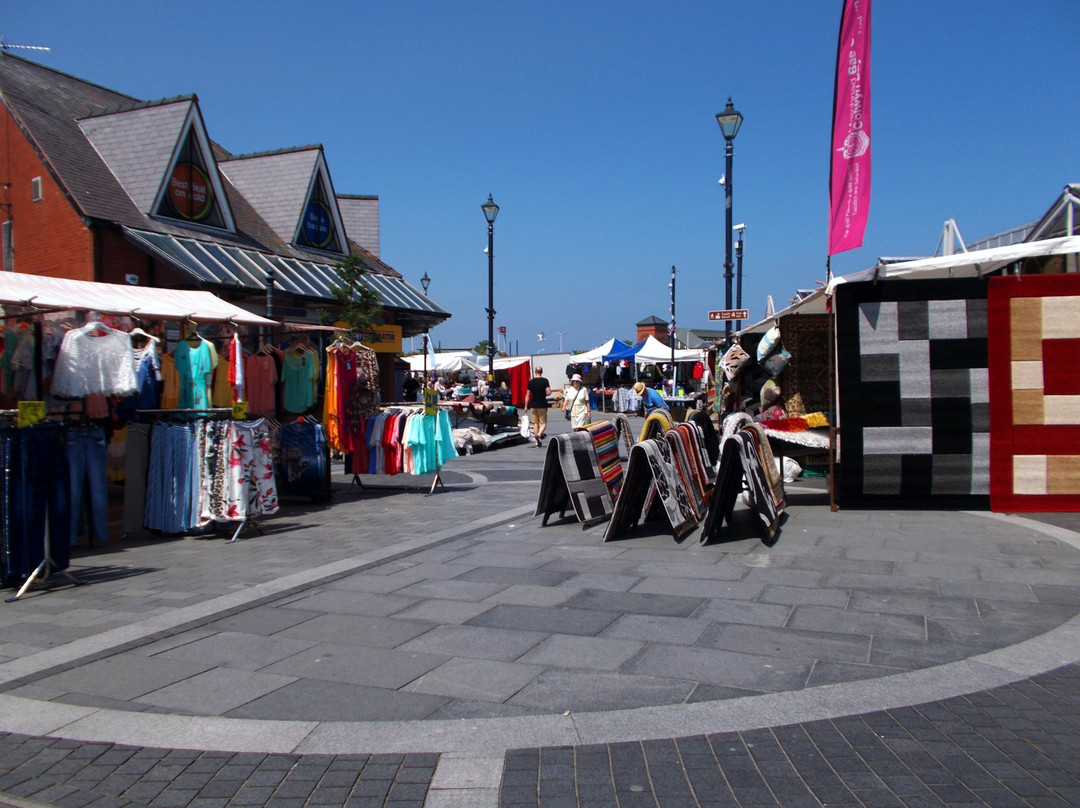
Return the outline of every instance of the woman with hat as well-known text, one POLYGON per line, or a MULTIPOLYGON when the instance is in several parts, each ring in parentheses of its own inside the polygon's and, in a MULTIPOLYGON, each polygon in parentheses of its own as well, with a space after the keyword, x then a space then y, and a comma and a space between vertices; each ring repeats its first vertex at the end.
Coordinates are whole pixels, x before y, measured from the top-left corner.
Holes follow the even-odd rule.
POLYGON ((641 399, 644 406, 644 412, 646 416, 658 409, 668 410, 669 408, 661 395, 657 390, 647 387, 644 382, 639 381, 634 384, 633 388, 634 394, 641 399))
POLYGON ((571 387, 564 395, 562 411, 569 414, 572 429, 576 430, 584 428, 590 420, 589 394, 583 383, 581 375, 576 373, 571 376, 571 387))

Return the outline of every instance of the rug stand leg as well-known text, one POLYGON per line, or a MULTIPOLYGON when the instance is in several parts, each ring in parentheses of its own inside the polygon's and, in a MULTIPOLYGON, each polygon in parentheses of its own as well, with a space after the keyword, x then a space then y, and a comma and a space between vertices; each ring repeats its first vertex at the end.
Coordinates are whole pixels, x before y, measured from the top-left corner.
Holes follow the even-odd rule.
POLYGON ((440 486, 444 490, 446 490, 446 486, 441 477, 441 472, 436 472, 435 478, 432 482, 431 486, 426 496, 431 496, 435 491, 436 486, 440 486))

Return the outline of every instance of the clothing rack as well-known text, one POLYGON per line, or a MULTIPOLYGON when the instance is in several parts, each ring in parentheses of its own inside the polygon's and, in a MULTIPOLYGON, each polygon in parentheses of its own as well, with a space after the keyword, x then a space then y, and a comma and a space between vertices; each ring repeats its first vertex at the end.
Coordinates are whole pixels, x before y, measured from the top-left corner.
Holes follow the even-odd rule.
MULTIPOLYGON (((393 410, 406 411, 424 416, 424 407, 414 402, 403 404, 391 404, 380 407, 381 411, 393 410)), ((430 496, 434 493, 437 486, 441 487, 444 491, 448 489, 441 477, 441 469, 438 463, 438 456, 436 452, 436 465, 435 476, 425 496, 430 496)), ((366 488, 360 478, 359 474, 354 472, 350 484, 350 491, 353 484, 357 484, 363 492, 366 488)), ((408 486, 401 486, 401 490, 423 490, 408 486)))
MULTIPOLYGON (((5 599, 7 603, 17 602, 39 578, 42 584, 47 584, 50 578, 57 572, 61 573, 72 585, 79 586, 85 583, 71 575, 67 570, 59 570, 51 556, 51 547, 49 526, 47 519, 43 533, 43 560, 31 573, 22 584, 15 594, 5 599)), ((12 427, 18 416, 18 409, 5 409, 0 411, 0 427, 12 427)))

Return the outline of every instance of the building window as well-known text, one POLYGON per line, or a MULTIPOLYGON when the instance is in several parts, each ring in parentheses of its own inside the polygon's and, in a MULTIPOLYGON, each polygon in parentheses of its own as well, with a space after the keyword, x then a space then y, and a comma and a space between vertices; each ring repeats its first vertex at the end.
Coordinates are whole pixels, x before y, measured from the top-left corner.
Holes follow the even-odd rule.
POLYGON ((14 271, 14 256, 12 240, 12 221, 4 221, 0 227, 0 239, 2 239, 2 271, 14 271))
POLYGON ((31 193, 32 201, 36 202, 42 200, 42 181, 40 176, 32 178, 31 183, 31 193))

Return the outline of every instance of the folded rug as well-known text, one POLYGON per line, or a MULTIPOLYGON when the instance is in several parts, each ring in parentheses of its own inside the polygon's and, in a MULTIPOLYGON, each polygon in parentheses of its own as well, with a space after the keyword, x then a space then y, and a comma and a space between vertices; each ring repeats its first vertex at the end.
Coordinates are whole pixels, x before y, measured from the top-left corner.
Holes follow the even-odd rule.
POLYGON ((706 509, 705 491, 696 474, 696 462, 692 457, 687 434, 676 427, 667 432, 664 436, 671 453, 674 471, 678 482, 686 493, 689 502, 694 512, 695 521, 700 521, 704 514, 706 509))
POLYGON ((563 517, 568 507, 573 507, 577 519, 586 525, 609 518, 613 510, 613 502, 607 486, 603 480, 592 437, 588 431, 578 431, 552 437, 548 445, 537 506, 533 516, 543 515, 542 524, 546 525, 550 515, 558 510, 563 517))
POLYGON ((613 503, 617 500, 623 479, 623 469, 619 453, 618 433, 614 424, 608 421, 599 421, 586 425, 587 432, 591 435, 599 466, 601 476, 609 491, 613 503))
POLYGON ((662 438, 665 433, 673 427, 674 423, 669 412, 665 410, 658 409, 649 414, 646 418, 639 439, 639 443, 651 438, 662 438))
POLYGON ((610 521, 605 531, 604 540, 610 541, 627 536, 644 517, 651 518, 655 515, 665 516, 675 540, 680 542, 699 524, 687 491, 674 467, 670 446, 664 438, 653 438, 637 443, 632 447, 621 492, 610 521))
POLYGON ((720 442, 718 434, 710 413, 705 410, 692 410, 687 417, 687 421, 696 424, 700 430, 707 457, 707 467, 715 467, 720 455, 720 442))

